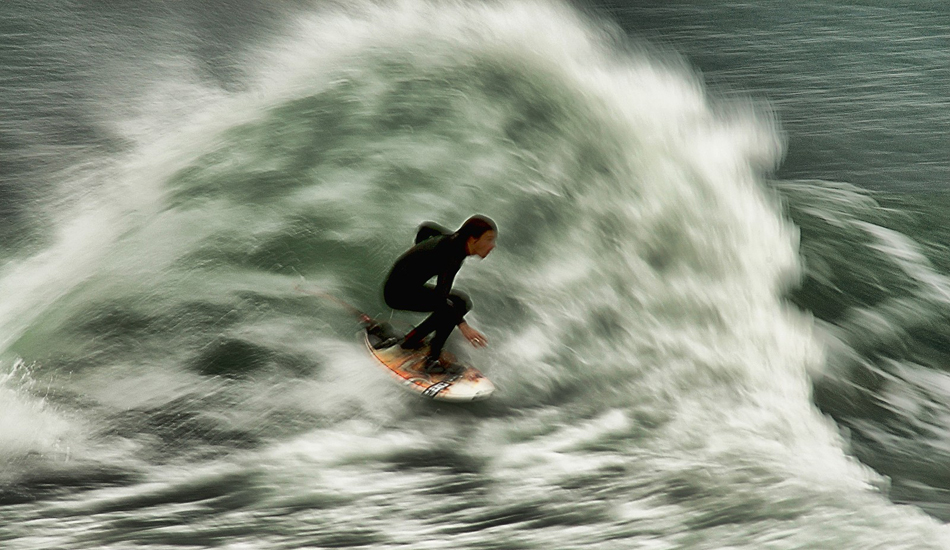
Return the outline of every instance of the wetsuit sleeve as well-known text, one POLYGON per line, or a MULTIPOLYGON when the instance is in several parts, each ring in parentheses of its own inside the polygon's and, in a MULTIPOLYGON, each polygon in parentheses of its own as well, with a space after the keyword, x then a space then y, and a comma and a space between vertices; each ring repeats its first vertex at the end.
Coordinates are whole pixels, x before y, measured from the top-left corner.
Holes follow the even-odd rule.
POLYGON ((455 277, 458 271, 458 267, 449 265, 445 267, 445 269, 438 274, 436 289, 439 296, 444 298, 448 296, 452 289, 455 277))
POLYGON ((447 237, 442 240, 437 250, 440 268, 437 277, 436 290, 439 296, 443 298, 448 298, 451 292, 455 277, 460 269, 465 256, 459 249, 455 240, 447 237))
POLYGON ((439 274, 436 287, 436 292, 440 299, 444 300, 450 314, 453 318, 454 325, 459 325, 464 321, 464 317, 471 307, 468 299, 466 295, 458 291, 453 291, 452 287, 455 277, 461 266, 459 263, 454 265, 450 265, 447 270, 439 274))

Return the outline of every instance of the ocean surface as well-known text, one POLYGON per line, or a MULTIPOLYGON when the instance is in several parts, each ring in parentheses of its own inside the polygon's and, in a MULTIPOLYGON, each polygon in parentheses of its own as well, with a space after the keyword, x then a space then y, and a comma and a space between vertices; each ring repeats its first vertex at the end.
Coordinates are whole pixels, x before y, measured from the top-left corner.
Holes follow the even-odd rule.
POLYGON ((940 2, 499 0, 490 2, 201 0, 137 2, 4 0, 0 5, 0 547, 11 550, 215 548, 249 550, 320 548, 427 549, 950 549, 950 152, 950 6, 940 2), (387 310, 379 293, 385 273, 424 219, 455 227, 475 211, 495 218, 500 228, 497 248, 486 260, 468 259, 456 282, 475 302, 467 320, 487 335, 491 346, 476 351, 455 335, 448 347, 481 368, 501 388, 489 401, 467 405, 439 404, 402 391, 371 363, 358 338, 359 324, 334 302, 298 291, 324 292, 400 324, 420 317, 387 310))

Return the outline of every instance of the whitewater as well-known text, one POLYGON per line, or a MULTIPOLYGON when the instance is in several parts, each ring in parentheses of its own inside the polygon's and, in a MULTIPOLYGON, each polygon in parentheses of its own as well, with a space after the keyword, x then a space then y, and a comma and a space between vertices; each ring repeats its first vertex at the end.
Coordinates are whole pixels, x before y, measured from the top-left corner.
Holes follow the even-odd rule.
MULTIPOLYGON (((527 1, 472 3, 408 1, 308 7, 284 14, 279 31, 241 54, 242 86, 212 86, 185 60, 160 52, 148 85, 136 92, 141 74, 115 70, 114 113, 96 116, 123 145, 64 167, 34 197, 39 236, 5 255, 0 272, 0 537, 4 548, 374 548, 913 549, 950 547, 948 528, 919 509, 890 501, 888 479, 854 458, 847 432, 817 408, 812 381, 828 371, 828 330, 787 298, 805 276, 799 232, 773 179, 787 144, 773 112, 761 102, 716 100, 682 58, 628 38, 612 24, 558 3, 527 1), (486 373, 500 388, 490 401, 463 406, 434 403, 401 391, 372 365, 358 338, 358 324, 335 304, 295 291, 295 285, 331 293, 375 315, 390 315, 379 294, 386 271, 425 219, 454 226, 478 211, 499 223, 498 248, 484 261, 467 260, 456 283, 474 299, 469 321, 489 336, 491 347, 475 351, 453 337, 448 345, 486 373)), ((419 318, 396 312, 392 320, 408 324, 419 318)))

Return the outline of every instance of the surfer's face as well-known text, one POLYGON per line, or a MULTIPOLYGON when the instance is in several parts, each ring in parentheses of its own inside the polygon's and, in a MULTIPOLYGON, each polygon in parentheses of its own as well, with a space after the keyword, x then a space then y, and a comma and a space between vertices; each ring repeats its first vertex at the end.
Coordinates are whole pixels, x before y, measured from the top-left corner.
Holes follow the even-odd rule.
POLYGON ((484 258, 495 248, 496 232, 489 229, 478 238, 470 237, 467 244, 469 254, 477 255, 481 258, 484 258))

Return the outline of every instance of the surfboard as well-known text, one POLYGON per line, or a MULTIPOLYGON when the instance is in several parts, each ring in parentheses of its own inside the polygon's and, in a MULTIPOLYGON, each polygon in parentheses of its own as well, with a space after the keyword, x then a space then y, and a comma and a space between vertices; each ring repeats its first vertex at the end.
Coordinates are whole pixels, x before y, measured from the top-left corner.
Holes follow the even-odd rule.
POLYGON ((423 371, 422 367, 429 351, 427 346, 414 350, 404 350, 398 345, 382 349, 377 349, 380 343, 388 339, 402 337, 389 323, 378 321, 345 301, 325 291, 303 289, 300 285, 295 285, 295 289, 299 292, 329 300, 354 315, 363 326, 363 337, 365 345, 374 361, 405 388, 426 398, 443 401, 466 402, 485 400, 496 390, 494 384, 477 369, 461 362, 452 354, 443 350, 439 360, 445 365, 445 372, 437 374, 430 374, 423 371))
POLYGON ((428 346, 414 350, 404 350, 398 345, 376 350, 379 344, 390 337, 398 336, 389 324, 369 319, 364 319, 364 342, 374 361, 405 389, 429 399, 453 402, 468 402, 484 400, 491 396, 495 389, 494 384, 477 369, 461 362, 451 353, 443 351, 439 359, 445 367, 445 372, 437 374, 429 374, 421 370, 429 351, 428 346))

